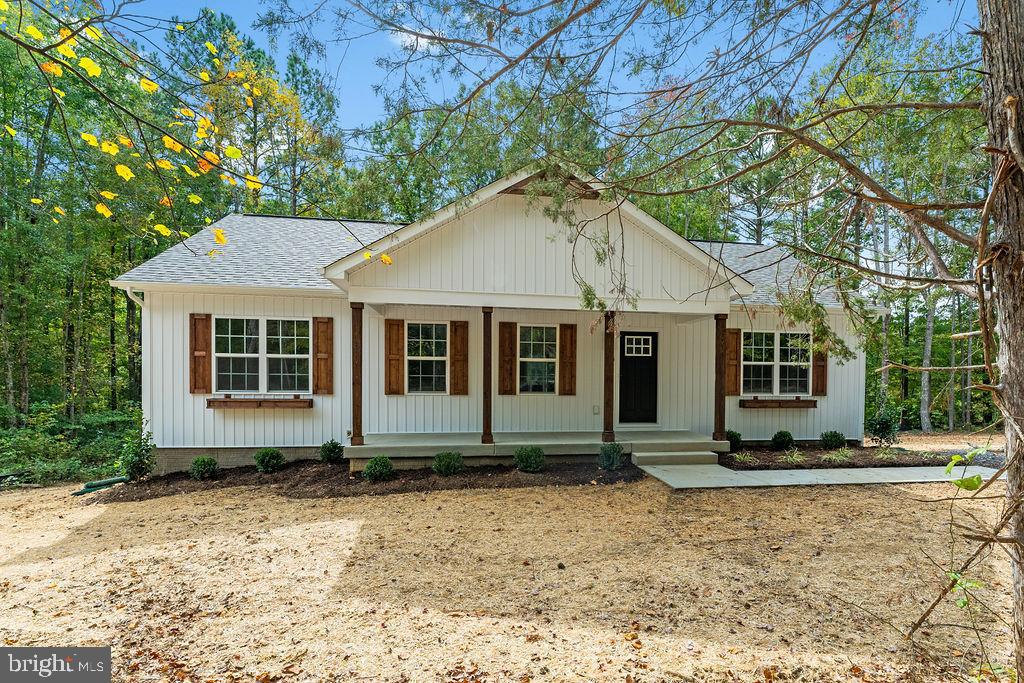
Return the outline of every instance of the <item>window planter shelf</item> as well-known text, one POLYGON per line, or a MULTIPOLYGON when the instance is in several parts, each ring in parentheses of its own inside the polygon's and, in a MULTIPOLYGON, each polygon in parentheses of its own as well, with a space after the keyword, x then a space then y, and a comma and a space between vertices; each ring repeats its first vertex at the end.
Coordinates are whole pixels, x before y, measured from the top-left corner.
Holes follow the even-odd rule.
POLYGON ((769 399, 754 398, 750 399, 740 399, 739 404, 740 408, 763 409, 808 409, 817 407, 817 400, 813 399, 769 399))
POLYGON ((289 398, 245 398, 225 396, 224 398, 207 398, 207 408, 214 409, 311 409, 313 405, 313 398, 300 398, 296 396, 289 398))

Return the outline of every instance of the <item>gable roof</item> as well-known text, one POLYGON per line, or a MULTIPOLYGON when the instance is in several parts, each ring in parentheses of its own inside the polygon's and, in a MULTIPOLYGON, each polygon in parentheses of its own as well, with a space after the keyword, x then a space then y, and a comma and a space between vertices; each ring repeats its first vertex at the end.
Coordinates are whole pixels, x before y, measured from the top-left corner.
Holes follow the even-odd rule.
POLYGON ((337 291, 337 287, 321 274, 321 269, 338 258, 339 254, 360 253, 364 246, 395 230, 402 224, 366 221, 321 219, 243 214, 231 214, 126 273, 111 283, 117 286, 129 285, 142 287, 147 284, 249 287, 280 289, 304 289, 337 291), (216 245, 212 228, 222 228, 228 240, 226 245, 216 245), (212 257, 205 255, 212 249, 219 249, 223 254, 212 257))
MULTIPOLYGON (((750 243, 691 240, 693 244, 699 247, 712 257, 728 265, 730 269, 755 285, 753 293, 741 298, 742 303, 754 305, 779 305, 779 295, 798 289, 806 289, 809 283, 808 277, 802 272, 801 263, 788 251, 778 246, 750 243)), ((834 288, 820 287, 814 291, 815 300, 828 308, 841 306, 841 302, 834 288)))

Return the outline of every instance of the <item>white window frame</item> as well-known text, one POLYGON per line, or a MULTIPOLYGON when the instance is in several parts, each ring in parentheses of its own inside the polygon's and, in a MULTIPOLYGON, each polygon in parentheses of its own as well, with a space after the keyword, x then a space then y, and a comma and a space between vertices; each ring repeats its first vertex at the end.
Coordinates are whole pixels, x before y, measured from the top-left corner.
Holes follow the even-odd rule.
POLYGON ((632 334, 623 332, 624 336, 624 357, 653 357, 653 336, 650 334, 632 334))
POLYGON ((770 396, 774 398, 789 397, 807 397, 812 395, 813 389, 813 338, 810 332, 787 330, 778 331, 755 329, 755 330, 741 330, 739 354, 741 364, 740 371, 740 382, 741 396, 748 397, 770 396), (773 351, 773 359, 770 364, 773 369, 772 384, 772 393, 768 394, 744 391, 745 366, 769 365, 769 362, 747 362, 744 357, 744 337, 746 333, 755 334, 766 334, 773 335, 774 340, 773 351), (781 362, 781 334, 798 334, 807 336, 809 356, 807 363, 781 362), (807 391, 803 393, 780 393, 781 374, 780 370, 782 366, 804 366, 808 366, 807 391))
POLYGON ((442 396, 450 394, 450 374, 451 332, 450 321, 406 320, 405 325, 404 336, 405 350, 405 365, 404 369, 405 381, 405 391, 406 395, 442 396), (409 325, 445 325, 445 343, 446 355, 442 356, 413 356, 408 354, 409 325), (409 368, 409 362, 413 360, 441 360, 445 360, 445 388, 444 392, 434 391, 410 391, 409 386, 410 373, 409 368))
POLYGON ((516 334, 516 394, 524 396, 557 396, 559 389, 559 377, 560 335, 560 325, 548 323, 517 323, 516 334), (521 348, 521 331, 522 327, 546 327, 555 329, 555 357, 551 359, 523 358, 520 356, 521 348), (541 392, 521 391, 521 362, 540 362, 547 363, 554 362, 554 388, 552 392, 541 392))
POLYGON ((246 395, 313 395, 313 354, 312 349, 313 321, 311 317, 263 316, 240 314, 235 315, 224 314, 212 316, 211 343, 213 351, 213 386, 215 394, 246 395), (258 354, 216 353, 216 324, 218 319, 241 319, 258 321, 258 354), (287 354, 268 354, 267 349, 267 320, 284 321, 308 322, 309 337, 308 352, 307 356, 287 354), (234 390, 217 388, 217 357, 259 357, 258 366, 259 385, 257 390, 234 390), (269 369, 268 358, 308 358, 309 380, 307 390, 269 390, 269 369))

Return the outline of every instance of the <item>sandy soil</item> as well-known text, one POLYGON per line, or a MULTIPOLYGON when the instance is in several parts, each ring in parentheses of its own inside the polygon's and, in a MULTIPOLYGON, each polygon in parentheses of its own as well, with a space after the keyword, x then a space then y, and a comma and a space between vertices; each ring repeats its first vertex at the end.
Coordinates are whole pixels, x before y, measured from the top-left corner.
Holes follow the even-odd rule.
MULTIPOLYGON (((116 681, 343 680, 386 681, 848 681, 949 680, 974 664, 977 646, 961 627, 968 615, 946 600, 914 651, 896 630, 915 620, 945 578, 929 559, 950 561, 947 505, 918 501, 950 494, 948 486, 813 487, 673 493, 659 482, 648 479, 615 485, 426 492, 375 497, 297 498, 265 488, 237 487, 194 492, 138 502, 95 504, 69 496, 71 487, 0 493, 0 637, 6 645, 113 644, 116 681)), ((980 598, 1005 613, 1009 566, 995 554, 979 567, 980 598)), ((986 647, 998 662, 1010 653, 1005 624, 982 618, 986 647)), ((995 502, 973 502, 972 512, 989 519, 995 502)))
POLYGON ((917 432, 901 432, 899 446, 911 450, 946 452, 982 447, 1001 452, 1005 447, 1005 437, 1001 431, 989 431, 978 432, 936 432, 929 434, 917 432))

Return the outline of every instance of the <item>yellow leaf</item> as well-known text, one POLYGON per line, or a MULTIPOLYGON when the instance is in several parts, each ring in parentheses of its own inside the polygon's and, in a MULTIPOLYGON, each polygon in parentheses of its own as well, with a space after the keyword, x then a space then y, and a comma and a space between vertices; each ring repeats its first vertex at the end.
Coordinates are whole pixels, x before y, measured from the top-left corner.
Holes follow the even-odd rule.
POLYGON ((209 82, 210 80, 210 76, 208 72, 204 70, 199 73, 199 78, 205 82, 209 82))
POLYGON ((236 186, 237 184, 236 180, 232 177, 223 173, 218 177, 222 180, 228 183, 233 186, 236 186))
POLYGON ((211 151, 206 151, 202 154, 204 158, 214 165, 219 165, 221 161, 220 157, 215 153, 211 151))
POLYGON ((156 92, 160 87, 153 81, 147 78, 141 78, 139 83, 141 88, 146 92, 151 94, 156 92))
POLYGON ((38 198, 32 198, 31 197, 30 202, 37 205, 40 205, 44 203, 42 199, 38 198))
POLYGON ((66 215, 66 212, 59 206, 55 206, 53 210, 57 213, 62 216, 66 215))
POLYGON ((226 245, 228 241, 226 236, 224 232, 221 228, 213 228, 212 231, 214 236, 215 242, 219 245, 226 245))
POLYGON ((363 253, 363 257, 365 260, 369 260, 373 257, 372 256, 371 252, 367 251, 363 253))
POLYGON ((51 86, 51 91, 59 97, 63 98, 64 96, 65 98, 65 92, 55 87, 51 86))
POLYGON ((251 108, 254 106, 254 101, 252 97, 247 96, 245 99, 246 105, 251 108))
POLYGON ((108 154, 112 156, 116 156, 119 151, 119 147, 115 144, 111 142, 107 141, 103 141, 100 147, 101 151, 108 154))
POLYGON ((202 202, 202 198, 195 194, 189 194, 187 198, 191 203, 195 204, 199 204, 202 202))
POLYGON ((55 224, 59 224, 60 222, 59 220, 53 217, 51 217, 51 221, 55 224))
POLYGON ((73 36, 71 30, 66 27, 61 27, 59 30, 59 34, 62 41, 66 44, 72 46, 77 45, 78 43, 77 39, 73 36))
POLYGON ((70 60, 76 59, 77 55, 71 47, 67 42, 60 44, 57 48, 57 52, 61 55, 70 60))
POLYGON ((220 67, 222 63, 220 59, 215 57, 213 60, 213 62, 216 66, 220 67))
POLYGON ((101 32, 93 26, 87 26, 84 31, 88 37, 94 40, 99 40, 101 37, 101 32))
POLYGON ((223 253, 221 250, 215 249, 210 249, 212 250, 208 251, 206 255, 211 258, 215 257, 223 253))
POLYGON ((163 236, 168 237, 172 235, 172 231, 163 224, 157 224, 153 226, 154 230, 163 236))
POLYGON ((0 0, 0 11, 5 11, 10 8, 9 7, 8 3, 4 0, 0 0))
POLYGON ((382 263, 387 266, 392 265, 393 261, 389 255, 385 253, 386 254, 382 254, 380 258, 382 263))
POLYGON ((103 190, 105 191, 100 191, 100 195, 106 199, 111 200, 115 199, 118 195, 108 190, 103 190))
POLYGON ((184 146, 169 136, 165 135, 161 138, 165 147, 177 153, 181 152, 184 146))
POLYGON ((253 95, 257 97, 261 95, 262 94, 261 90, 257 87, 253 87, 252 92, 253 95))
POLYGON ((79 66, 86 71, 87 76, 94 77, 99 75, 103 71, 90 57, 83 57, 79 62, 79 66))
POLYGON ((88 133, 82 133, 81 138, 85 141, 91 146, 98 147, 99 145, 98 141, 95 135, 88 133))
POLYGON ((176 30, 180 31, 184 31, 185 29, 185 27, 181 24, 176 24, 176 30))
POLYGON ((99 203, 95 205, 95 210, 100 214, 106 218, 110 218, 112 215, 112 213, 108 207, 103 203, 99 203))
POLYGON ((245 178, 246 182, 246 186, 250 189, 254 190, 258 190, 263 187, 263 183, 255 176, 250 175, 246 175, 245 178))
POLYGON ((156 161, 156 166, 164 170, 172 170, 175 168, 174 164, 165 159, 160 159, 156 161))
POLYGON ((28 25, 25 29, 25 33, 30 37, 37 41, 43 41, 44 37, 42 33, 33 25, 28 25))
POLYGON ((17 131, 9 125, 5 125, 5 129, 8 134, 12 137, 16 137, 17 131))
POLYGON ((127 166, 123 164, 118 164, 115 168, 115 172, 125 181, 129 181, 136 176, 131 169, 127 166))
POLYGON ((180 111, 182 115, 188 118, 195 118, 195 113, 190 109, 185 107, 181 107, 180 111))
POLYGON ((50 74, 56 77, 61 77, 63 74, 63 69, 60 64, 53 62, 43 62, 39 68, 44 72, 50 74))
POLYGON ((206 41, 208 42, 205 42, 205 47, 209 50, 211 54, 215 55, 219 53, 216 47, 210 41, 206 41))
POLYGON ((224 151, 225 156, 234 159, 238 159, 242 157, 242 151, 238 148, 234 146, 227 146, 224 151))
POLYGON ((182 166, 183 169, 190 177, 195 178, 199 177, 200 174, 199 174, 194 171, 188 166, 182 166))
POLYGON ((170 208, 173 202, 169 197, 170 196, 164 195, 159 202, 160 205, 170 208))
POLYGON ((129 148, 133 147, 133 143, 130 138, 124 135, 118 135, 117 137, 118 143, 124 147, 129 148))

